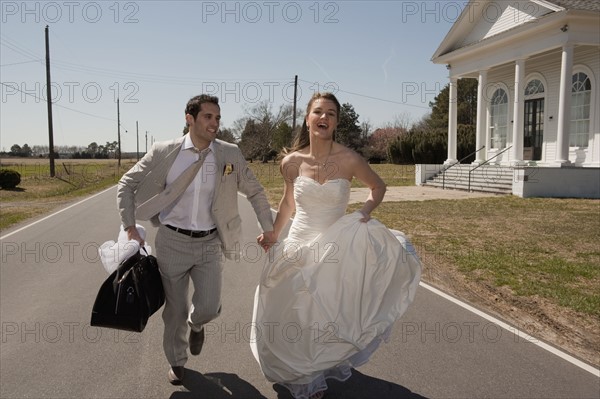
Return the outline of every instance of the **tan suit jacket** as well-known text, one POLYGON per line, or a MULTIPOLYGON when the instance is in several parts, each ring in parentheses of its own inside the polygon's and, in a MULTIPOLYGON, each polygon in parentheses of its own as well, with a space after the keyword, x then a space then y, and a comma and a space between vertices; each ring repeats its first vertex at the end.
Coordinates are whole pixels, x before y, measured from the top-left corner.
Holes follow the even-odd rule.
MULTIPOLYGON (((225 256, 229 259, 238 259, 240 252, 241 220, 238 209, 238 191, 246 195, 253 207, 263 231, 273 231, 273 221, 270 207, 263 188, 249 168, 238 146, 216 139, 214 143, 216 165, 204 164, 205 172, 213 171, 217 174, 215 192, 212 202, 211 212, 221 240, 225 256)), ((150 151, 120 179, 118 185, 117 202, 122 224, 126 227, 135 225, 135 208, 165 189, 167 175, 177 156, 184 141, 184 136, 174 140, 155 143, 150 151)), ((159 226, 158 213, 150 218, 153 225, 159 226)))

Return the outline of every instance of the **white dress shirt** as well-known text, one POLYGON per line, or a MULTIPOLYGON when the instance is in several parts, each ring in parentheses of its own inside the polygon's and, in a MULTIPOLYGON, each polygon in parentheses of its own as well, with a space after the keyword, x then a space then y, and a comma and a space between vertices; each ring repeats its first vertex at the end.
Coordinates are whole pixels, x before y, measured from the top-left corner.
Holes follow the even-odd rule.
MULTIPOLYGON (((161 223, 188 230, 209 230, 216 227, 211 215, 211 209, 217 175, 213 141, 209 146, 210 150, 202 166, 196 176, 179 199, 159 213, 159 219, 161 223)), ((169 185, 193 163, 199 159, 200 155, 194 146, 188 132, 177 157, 167 175, 166 184, 169 185)))

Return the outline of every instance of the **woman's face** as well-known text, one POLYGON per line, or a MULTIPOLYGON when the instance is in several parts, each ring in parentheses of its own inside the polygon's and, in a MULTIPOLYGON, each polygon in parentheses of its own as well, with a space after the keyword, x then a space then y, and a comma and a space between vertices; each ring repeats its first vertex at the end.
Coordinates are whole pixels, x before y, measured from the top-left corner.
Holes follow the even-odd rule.
POLYGON ((336 104, 330 100, 322 98, 317 98, 312 104, 306 117, 306 121, 309 132, 324 138, 331 138, 338 124, 338 114, 336 104))

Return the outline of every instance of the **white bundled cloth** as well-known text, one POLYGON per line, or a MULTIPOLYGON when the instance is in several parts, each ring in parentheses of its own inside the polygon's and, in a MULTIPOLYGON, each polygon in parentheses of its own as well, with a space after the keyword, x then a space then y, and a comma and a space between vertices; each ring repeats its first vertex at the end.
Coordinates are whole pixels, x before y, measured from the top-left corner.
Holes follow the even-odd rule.
MULTIPOLYGON (((130 257, 134 254, 139 251, 144 254, 151 254, 151 247, 147 244, 143 245, 146 251, 142 250, 139 243, 135 240, 128 240, 127 233, 121 226, 117 241, 110 240, 102 244, 98 249, 101 261, 106 271, 110 274, 114 272, 118 268, 119 264, 130 257)), ((136 223, 136 227, 142 239, 145 240, 146 236, 146 231, 144 227, 136 223)))

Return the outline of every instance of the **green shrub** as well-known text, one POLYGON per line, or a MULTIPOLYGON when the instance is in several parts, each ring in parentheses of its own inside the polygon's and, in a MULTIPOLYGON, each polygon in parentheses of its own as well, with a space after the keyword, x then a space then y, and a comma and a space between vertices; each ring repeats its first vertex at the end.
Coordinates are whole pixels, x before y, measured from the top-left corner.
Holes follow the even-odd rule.
POLYGON ((21 181, 21 175, 16 171, 8 169, 0 169, 0 187, 3 189, 12 189, 19 185, 21 181))
POLYGON ((476 154, 472 154, 476 149, 476 129, 474 125, 465 125, 459 124, 457 127, 457 159, 462 159, 467 156, 469 157, 462 161, 467 164, 473 162, 476 158, 476 154))
MULTIPOLYGON (((393 164, 442 164, 447 158, 447 129, 443 128, 430 128, 428 126, 413 129, 407 134, 401 136, 390 144, 388 148, 389 156, 393 164)), ((458 125, 457 130, 457 155, 460 160, 474 151, 476 143, 475 138, 475 127, 470 125, 458 125)), ((475 159, 475 155, 472 154, 462 162, 469 163, 475 159)))

